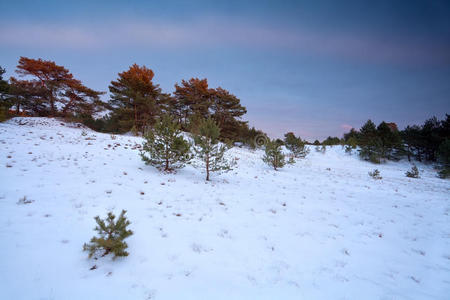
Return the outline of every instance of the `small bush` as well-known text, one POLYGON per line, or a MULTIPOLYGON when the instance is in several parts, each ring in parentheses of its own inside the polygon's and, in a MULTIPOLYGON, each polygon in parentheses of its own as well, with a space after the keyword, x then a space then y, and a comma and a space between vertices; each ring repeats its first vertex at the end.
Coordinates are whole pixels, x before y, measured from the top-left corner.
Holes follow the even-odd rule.
POLYGON ((419 178, 419 171, 418 169, 414 164, 410 171, 408 171, 404 174, 408 177, 413 178, 419 178))
POLYGON ((291 154, 287 157, 289 157, 287 163, 290 164, 295 164, 296 162, 293 154, 291 154))
POLYGON ((350 154, 352 153, 352 148, 353 150, 352 146, 348 145, 346 145, 345 148, 345 153, 350 154))
POLYGON ((265 154, 262 159, 266 163, 274 168, 274 170, 278 170, 276 169, 281 168, 285 165, 285 156, 282 152, 280 148, 281 146, 273 140, 272 141, 268 141, 265 148, 265 154))
POLYGON ((375 171, 369 172, 368 171, 369 177, 370 175, 373 179, 378 180, 382 179, 382 177, 380 175, 380 171, 377 169, 373 170, 375 171))
POLYGON ((106 220, 102 220, 99 216, 94 217, 97 224, 94 230, 98 231, 99 237, 92 237, 89 244, 84 244, 83 249, 85 251, 89 251, 89 259, 99 250, 104 250, 103 256, 113 252, 114 256, 113 259, 119 256, 128 256, 129 253, 125 251, 128 246, 124 239, 132 235, 132 231, 127 229, 127 226, 130 225, 130 221, 125 217, 126 210, 123 209, 116 221, 113 213, 109 212, 106 220))
POLYGON ((315 148, 315 151, 318 152, 323 153, 323 155, 326 151, 326 147, 325 145, 319 146, 318 144, 315 148))

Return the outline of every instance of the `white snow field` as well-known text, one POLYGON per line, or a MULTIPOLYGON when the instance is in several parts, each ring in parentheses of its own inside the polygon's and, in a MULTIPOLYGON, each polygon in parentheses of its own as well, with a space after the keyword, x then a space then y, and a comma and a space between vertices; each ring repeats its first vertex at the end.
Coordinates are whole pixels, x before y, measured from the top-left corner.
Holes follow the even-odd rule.
POLYGON ((203 170, 188 166, 174 174, 163 174, 142 162, 136 144, 142 144, 142 138, 98 133, 53 119, 37 118, 15 118, 0 125, 0 299, 309 299, 450 299, 450 181, 437 178, 432 166, 419 164, 421 179, 409 179, 403 174, 412 166, 406 161, 375 165, 359 160, 356 154, 346 155, 340 146, 329 147, 324 155, 313 150, 306 158, 275 172, 261 161, 262 152, 239 148, 229 149, 228 156, 238 161, 232 172, 212 175, 212 182, 205 182, 203 170), (127 239, 129 256, 113 261, 111 256, 89 259, 81 246, 94 235, 94 215, 105 217, 108 211, 117 213, 126 208, 134 235, 127 239), (377 167, 381 172, 382 180, 373 180, 367 173, 377 167))

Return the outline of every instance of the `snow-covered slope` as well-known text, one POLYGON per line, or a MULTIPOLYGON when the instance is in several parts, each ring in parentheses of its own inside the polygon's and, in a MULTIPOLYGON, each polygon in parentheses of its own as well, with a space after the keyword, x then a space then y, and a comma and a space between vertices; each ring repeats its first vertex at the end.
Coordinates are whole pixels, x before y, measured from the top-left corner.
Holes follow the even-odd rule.
POLYGON ((316 299, 450 299, 450 182, 436 178, 432 166, 420 165, 421 179, 408 179, 403 173, 411 167, 407 162, 389 163, 377 166, 359 160, 356 155, 346 155, 340 146, 331 148, 324 154, 312 150, 307 158, 276 172, 261 162, 262 151, 233 148, 227 154, 238 161, 234 171, 223 174, 213 174, 212 182, 204 182, 204 171, 188 166, 174 174, 163 174, 141 162, 136 145, 142 143, 141 138, 103 134, 51 119, 31 118, 16 118, 0 124, 0 299, 316 299), (135 234, 128 239, 130 256, 112 261, 109 256, 90 261, 81 246, 94 235, 94 215, 104 217, 109 210, 118 213, 125 208, 135 234), (375 181, 366 174, 375 168, 380 169, 383 180, 375 181), (32 203, 24 204, 18 200, 24 197, 32 203))

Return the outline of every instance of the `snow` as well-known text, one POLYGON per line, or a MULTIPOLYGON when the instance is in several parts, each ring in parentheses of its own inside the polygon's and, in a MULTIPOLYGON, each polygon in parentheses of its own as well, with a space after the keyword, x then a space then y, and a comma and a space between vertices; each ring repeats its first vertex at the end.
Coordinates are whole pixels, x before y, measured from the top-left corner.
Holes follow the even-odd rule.
POLYGON ((359 160, 356 154, 348 155, 340 146, 328 147, 325 155, 313 149, 307 157, 276 172, 261 161, 262 151, 235 147, 226 154, 238 162, 232 172, 212 175, 212 182, 204 182, 205 172, 190 165, 174 174, 164 174, 143 163, 138 154, 142 138, 98 133, 53 119, 35 118, 16 118, 0 124, 0 299, 358 299, 450 299, 450 181, 436 178, 436 172, 431 165, 418 164, 422 177, 418 179, 407 178, 404 174, 412 166, 406 161, 375 165, 359 160), (134 235, 127 239, 129 256, 113 261, 110 256, 89 260, 81 246, 94 235, 94 215, 105 217, 108 211, 117 213, 126 208, 134 235), (380 170, 383 180, 374 180, 367 175, 375 168, 380 170))

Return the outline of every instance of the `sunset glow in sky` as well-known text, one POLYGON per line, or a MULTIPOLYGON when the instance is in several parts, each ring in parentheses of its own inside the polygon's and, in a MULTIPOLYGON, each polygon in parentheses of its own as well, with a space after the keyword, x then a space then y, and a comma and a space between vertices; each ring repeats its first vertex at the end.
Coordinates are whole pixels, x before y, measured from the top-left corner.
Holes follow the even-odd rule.
POLYGON ((107 91, 109 82, 133 63, 147 66, 155 72, 155 81, 167 92, 172 92, 174 83, 193 77, 208 78, 211 87, 221 86, 239 97, 249 113, 243 119, 274 136, 281 136, 288 131, 292 131, 309 140, 325 138, 329 135, 340 136, 351 127, 358 128, 367 120, 396 122, 400 128, 408 124, 419 123, 434 115, 440 118, 450 111, 450 1, 193 1, 83 1, 19 1, 0 1, 0 65, 6 68, 8 77, 13 75, 19 56, 51 60, 66 67, 88 86, 98 90, 107 91))

